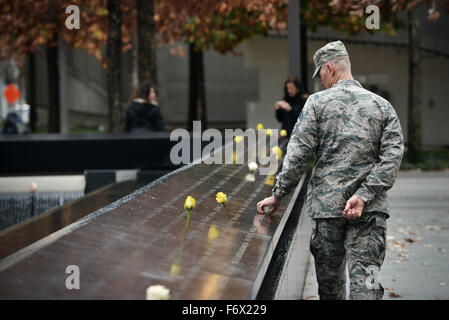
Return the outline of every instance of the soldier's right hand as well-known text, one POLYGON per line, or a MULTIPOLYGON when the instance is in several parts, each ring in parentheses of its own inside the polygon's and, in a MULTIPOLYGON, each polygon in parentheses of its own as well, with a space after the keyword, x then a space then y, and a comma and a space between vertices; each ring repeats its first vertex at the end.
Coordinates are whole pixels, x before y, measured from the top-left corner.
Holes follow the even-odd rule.
POLYGON ((257 203, 257 211, 262 214, 266 214, 264 213, 270 214, 274 213, 279 207, 280 206, 280 202, 279 202, 272 196, 270 196, 261 201, 257 203), (268 205, 269 207, 270 205, 271 209, 266 211, 263 209, 267 209, 268 205))
POLYGON ((356 219, 360 217, 363 211, 365 202, 355 195, 348 200, 345 208, 343 211, 343 216, 349 219, 356 219))

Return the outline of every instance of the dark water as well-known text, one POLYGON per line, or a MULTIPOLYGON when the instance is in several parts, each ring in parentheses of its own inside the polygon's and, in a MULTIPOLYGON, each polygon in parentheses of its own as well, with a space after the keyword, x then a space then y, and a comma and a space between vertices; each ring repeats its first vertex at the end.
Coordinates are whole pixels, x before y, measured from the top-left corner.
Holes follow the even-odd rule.
POLYGON ((38 193, 40 192, 33 193, 4 193, 0 194, 0 230, 2 230, 40 214, 61 206, 68 202, 80 198, 85 194, 81 191, 77 192, 46 192, 38 193))

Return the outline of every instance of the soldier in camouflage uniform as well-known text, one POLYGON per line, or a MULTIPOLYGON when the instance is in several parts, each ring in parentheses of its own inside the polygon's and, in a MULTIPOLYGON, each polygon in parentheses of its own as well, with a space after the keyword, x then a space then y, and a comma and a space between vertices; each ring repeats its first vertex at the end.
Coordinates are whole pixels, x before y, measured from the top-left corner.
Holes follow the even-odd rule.
POLYGON ((383 289, 377 279, 386 252, 386 220, 389 216, 386 191, 392 187, 396 178, 403 154, 403 138, 400 123, 396 113, 391 104, 383 98, 365 89, 352 77, 349 58, 344 44, 340 41, 328 43, 314 54, 315 69, 314 76, 319 75, 323 84, 327 89, 310 95, 296 123, 289 143, 281 172, 276 176, 276 183, 271 196, 259 202, 257 208, 260 213, 264 213, 264 206, 271 206, 270 214, 277 209, 282 198, 296 186, 313 155, 315 156, 315 162, 308 189, 306 208, 314 226, 310 243, 310 249, 315 259, 315 263, 320 299, 345 299, 346 263, 349 271, 351 299, 382 299, 383 289))

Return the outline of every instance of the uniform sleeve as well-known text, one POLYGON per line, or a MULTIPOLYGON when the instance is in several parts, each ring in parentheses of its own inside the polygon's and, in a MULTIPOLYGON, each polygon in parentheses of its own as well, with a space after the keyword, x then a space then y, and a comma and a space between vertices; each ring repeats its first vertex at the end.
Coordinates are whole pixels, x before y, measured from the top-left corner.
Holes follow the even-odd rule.
POLYGON ((370 172, 361 185, 355 194, 367 204, 379 194, 390 189, 393 185, 397 176, 402 158, 404 149, 404 144, 401 126, 396 113, 390 104, 388 107, 388 115, 385 122, 384 127, 380 141, 379 156, 379 160, 375 163, 370 172))
POLYGON ((310 97, 306 103, 296 123, 287 147, 287 152, 283 162, 282 171, 276 176, 276 184, 272 191, 272 195, 279 201, 293 189, 298 183, 302 173, 309 163, 313 155, 318 144, 318 124, 312 100, 310 97))

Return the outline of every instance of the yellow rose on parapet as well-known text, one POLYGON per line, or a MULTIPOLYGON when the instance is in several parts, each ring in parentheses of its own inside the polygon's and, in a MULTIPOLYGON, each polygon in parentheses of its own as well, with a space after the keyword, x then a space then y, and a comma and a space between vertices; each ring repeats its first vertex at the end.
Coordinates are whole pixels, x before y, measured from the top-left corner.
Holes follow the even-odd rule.
POLYGON ((280 132, 281 137, 286 137, 287 135, 287 131, 284 129, 283 128, 280 132))
POLYGON ((257 126, 257 130, 263 130, 264 128, 262 124, 260 123, 258 123, 257 126))
POLYGON ((275 155, 277 160, 281 159, 282 157, 282 150, 277 146, 276 146, 272 148, 272 151, 275 155))
POLYGON ((218 192, 216 195, 216 200, 219 204, 223 204, 227 203, 227 198, 226 194, 222 192, 218 192))
POLYGON ((234 140, 236 143, 240 143, 243 139, 243 136, 236 136, 235 135, 234 140))
POLYGON ((189 211, 194 209, 195 207, 196 201, 193 197, 189 196, 188 196, 185 201, 184 208, 185 209, 189 211))
POLYGON ((269 129, 266 129, 266 134, 267 136, 271 136, 271 131, 272 133, 271 129, 267 128, 269 129))

